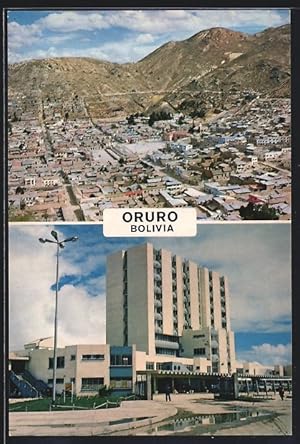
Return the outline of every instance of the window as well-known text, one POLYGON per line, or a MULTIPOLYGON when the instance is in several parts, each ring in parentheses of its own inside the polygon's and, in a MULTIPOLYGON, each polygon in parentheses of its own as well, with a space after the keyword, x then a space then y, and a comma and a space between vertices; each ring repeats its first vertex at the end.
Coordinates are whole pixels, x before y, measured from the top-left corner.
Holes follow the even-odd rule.
POLYGON ((114 378, 110 380, 110 387, 116 389, 131 389, 132 387, 132 379, 129 377, 125 377, 123 378, 114 378))
MULTIPOLYGON (((64 384, 64 378, 56 378, 56 384, 64 384)), ((48 384, 51 385, 53 384, 53 378, 49 379, 48 380, 48 384)))
POLYGON ((216 348, 212 348, 212 354, 218 354, 218 349, 216 348))
POLYGON ((194 355, 197 356, 203 356, 207 353, 205 353, 205 348, 195 348, 194 351, 194 355))
POLYGON ((104 360, 104 355, 102 354, 85 354, 87 355, 82 355, 82 360, 85 361, 91 361, 100 360, 104 360))
POLYGON ((104 378, 102 377, 96 377, 94 378, 82 378, 81 383, 81 391, 97 391, 103 386, 104 382, 104 378))
POLYGON ((177 343, 178 341, 178 336, 172 335, 168 335, 156 333, 155 335, 155 339, 157 340, 166 341, 174 343, 177 343))
POLYGON ((164 348, 158 347, 156 347, 156 354, 172 355, 176 355, 176 350, 164 348))
POLYGON ((76 355, 72 354, 70 357, 71 362, 72 361, 76 360, 76 355))
POLYGON ((130 355, 111 355, 110 358, 110 365, 113 366, 131 366, 132 364, 132 356, 130 355))
POLYGON ((193 338, 205 338, 205 334, 195 334, 197 335, 193 335, 193 338))
POLYGON ((149 370, 154 370, 154 362, 146 362, 146 369, 149 370))
POLYGON ((75 376, 74 378, 73 376, 71 379, 70 377, 70 382, 75 384, 76 380, 75 376))
POLYGON ((57 357, 57 368, 64 368, 65 364, 65 357, 63 356, 61 357, 57 357))
MULTIPOLYGON (((64 368, 65 359, 63 355, 62 357, 57 357, 57 363, 56 368, 64 368)), ((53 369, 53 358, 49 358, 49 359, 48 363, 49 361, 48 367, 49 369, 53 369)))

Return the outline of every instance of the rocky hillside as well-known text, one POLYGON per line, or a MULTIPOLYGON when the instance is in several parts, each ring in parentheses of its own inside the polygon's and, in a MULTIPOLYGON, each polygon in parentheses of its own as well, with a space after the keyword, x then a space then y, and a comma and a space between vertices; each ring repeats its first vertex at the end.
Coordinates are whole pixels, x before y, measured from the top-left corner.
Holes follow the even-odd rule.
POLYGON ((134 112, 146 112, 161 107, 166 107, 190 112, 200 106, 222 107, 230 98, 232 91, 255 90, 264 95, 274 95, 288 97, 290 89, 290 25, 275 28, 271 28, 255 35, 250 35, 223 28, 214 28, 202 31, 183 41, 167 43, 137 63, 119 64, 85 58, 63 58, 36 60, 9 65, 9 89, 11 93, 33 94, 43 100, 68 100, 75 96, 81 98, 92 117, 105 117, 128 114, 134 112))

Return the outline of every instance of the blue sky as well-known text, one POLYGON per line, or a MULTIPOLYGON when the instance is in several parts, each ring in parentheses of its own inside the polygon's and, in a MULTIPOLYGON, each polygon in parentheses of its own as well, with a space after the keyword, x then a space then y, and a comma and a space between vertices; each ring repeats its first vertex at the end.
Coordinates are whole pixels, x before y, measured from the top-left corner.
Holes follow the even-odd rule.
MULTIPOLYGON (((55 245, 38 243, 38 237, 49 237, 51 230, 55 228, 62 238, 78 235, 79 239, 76 243, 68 243, 61 253, 60 263, 59 324, 59 339, 63 344, 86 343, 105 343, 105 286, 106 256, 112 252, 145 242, 144 238, 103 238, 101 225, 65 225, 51 226, 35 224, 10 224, 10 349, 22 348, 24 343, 39 337, 52 336, 53 323, 55 268, 55 245)), ((228 276, 231 296, 232 327, 236 334, 236 347, 238 359, 257 361, 265 364, 287 362, 291 361, 291 297, 290 224, 208 224, 198 225, 198 234, 196 238, 147 238, 158 248, 164 248, 228 276)))
POLYGON ((9 59, 11 63, 29 59, 38 58, 74 56, 85 56, 117 62, 130 62, 139 60, 166 42, 172 40, 182 40, 204 29, 220 26, 248 33, 256 33, 270 27, 274 27, 289 23, 289 10, 280 10, 276 9, 268 10, 261 9, 241 10, 200 10, 118 10, 112 11, 96 10, 92 11, 84 10, 18 11, 12 10, 8 12, 8 45, 9 59))

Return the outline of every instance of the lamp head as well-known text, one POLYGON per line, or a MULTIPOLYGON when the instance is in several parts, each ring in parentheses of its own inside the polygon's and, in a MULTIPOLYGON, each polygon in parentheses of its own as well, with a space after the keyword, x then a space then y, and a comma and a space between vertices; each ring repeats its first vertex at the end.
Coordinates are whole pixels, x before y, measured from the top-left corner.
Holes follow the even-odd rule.
POLYGON ((54 230, 52 230, 51 233, 52 237, 57 241, 58 241, 58 233, 54 230))
POLYGON ((74 242, 78 240, 79 238, 77 236, 73 236, 73 237, 68 238, 63 241, 64 242, 74 242))

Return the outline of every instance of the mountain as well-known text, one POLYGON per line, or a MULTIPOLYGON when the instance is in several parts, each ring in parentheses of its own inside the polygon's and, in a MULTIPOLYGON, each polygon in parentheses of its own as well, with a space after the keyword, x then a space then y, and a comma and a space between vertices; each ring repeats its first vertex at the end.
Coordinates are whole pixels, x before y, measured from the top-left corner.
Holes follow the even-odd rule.
POLYGON ((168 42, 141 60, 135 63, 120 64, 86 58, 58 58, 30 61, 9 65, 9 94, 20 93, 29 97, 33 94, 39 100, 71 100, 75 97, 80 98, 90 116, 97 117, 121 116, 137 112, 147 112, 162 107, 190 112, 199 107, 222 107, 230 98, 233 91, 255 90, 264 95, 277 95, 289 98, 290 92, 290 26, 286 25, 276 28, 271 28, 255 35, 251 35, 223 28, 213 28, 202 31, 185 40, 168 42))

